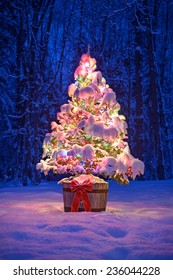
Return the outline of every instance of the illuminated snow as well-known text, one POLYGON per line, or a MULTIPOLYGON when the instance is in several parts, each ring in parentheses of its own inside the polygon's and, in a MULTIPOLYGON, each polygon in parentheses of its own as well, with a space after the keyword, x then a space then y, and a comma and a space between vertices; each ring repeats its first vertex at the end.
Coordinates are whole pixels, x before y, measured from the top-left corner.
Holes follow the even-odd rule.
POLYGON ((118 185, 112 181, 110 182, 108 202, 106 212, 94 213, 88 213, 84 212, 76 213, 66 213, 63 211, 62 192, 62 187, 55 182, 43 182, 40 186, 19 187, 9 186, 0 188, 0 238, 1 242, 0 249, 0 259, 173 259, 173 180, 167 181, 132 181, 128 187, 118 185))

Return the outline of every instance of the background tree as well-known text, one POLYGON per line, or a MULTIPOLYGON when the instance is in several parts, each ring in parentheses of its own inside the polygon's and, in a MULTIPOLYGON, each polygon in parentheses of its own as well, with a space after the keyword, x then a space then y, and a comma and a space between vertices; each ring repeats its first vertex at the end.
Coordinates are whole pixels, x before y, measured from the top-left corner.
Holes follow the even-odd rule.
POLYGON ((173 24, 172 20, 173 6, 171 0, 149 0, 108 1, 68 0, 70 1, 44 0, 35 1, 29 0, 2 0, 0 12, 1 43, 0 98, 1 120, 0 174, 3 181, 10 180, 14 178, 19 179, 25 185, 29 182, 36 183, 40 181, 39 175, 34 168, 42 153, 42 144, 46 131, 50 129, 50 120, 55 120, 61 105, 67 102, 68 98, 67 91, 68 85, 73 82, 72 77, 69 73, 73 73, 77 65, 76 57, 80 57, 82 53, 86 52, 89 43, 91 48, 91 55, 96 58, 100 70, 110 86, 116 91, 117 99, 121 105, 123 114, 127 117, 129 142, 133 154, 145 162, 146 169, 143 179, 164 179, 173 177, 173 86, 172 82, 173 64, 173 24))

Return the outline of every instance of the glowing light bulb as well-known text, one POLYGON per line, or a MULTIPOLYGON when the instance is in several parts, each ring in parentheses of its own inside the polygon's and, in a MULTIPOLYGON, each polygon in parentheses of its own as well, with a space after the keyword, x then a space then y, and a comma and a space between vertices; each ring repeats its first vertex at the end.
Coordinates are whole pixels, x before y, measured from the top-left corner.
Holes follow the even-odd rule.
POLYGON ((77 154, 76 156, 77 158, 81 158, 83 156, 81 154, 77 154))
POLYGON ((89 62, 85 62, 85 64, 84 64, 86 68, 89 68, 90 65, 89 62))

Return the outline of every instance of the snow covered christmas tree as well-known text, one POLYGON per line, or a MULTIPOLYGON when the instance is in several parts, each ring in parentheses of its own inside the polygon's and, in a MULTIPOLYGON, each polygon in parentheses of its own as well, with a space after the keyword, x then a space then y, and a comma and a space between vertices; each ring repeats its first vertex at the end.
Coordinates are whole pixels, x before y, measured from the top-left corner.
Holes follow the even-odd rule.
POLYGON ((71 99, 68 104, 62 105, 57 115, 58 122, 52 122, 51 125, 52 132, 46 134, 43 144, 43 155, 41 161, 37 165, 37 169, 42 171, 46 176, 51 169, 56 174, 64 174, 69 173, 73 175, 84 174, 93 174, 97 176, 101 176, 107 179, 112 179, 121 184, 128 184, 130 179, 135 179, 136 176, 144 173, 144 166, 143 162, 135 158, 131 155, 127 140, 127 124, 124 116, 119 114, 120 106, 116 99, 116 93, 111 89, 100 71, 96 71, 96 60, 88 53, 82 55, 79 65, 75 71, 74 75, 75 83, 71 84, 68 89, 68 94, 71 99))

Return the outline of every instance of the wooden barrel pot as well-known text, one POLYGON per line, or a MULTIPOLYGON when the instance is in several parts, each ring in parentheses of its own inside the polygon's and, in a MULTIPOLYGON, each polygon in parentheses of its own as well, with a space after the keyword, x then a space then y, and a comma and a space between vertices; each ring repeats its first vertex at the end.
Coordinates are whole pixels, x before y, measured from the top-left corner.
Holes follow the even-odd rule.
MULTIPOLYGON (((91 192, 87 191, 88 197, 90 201, 91 207, 91 212, 98 212, 105 211, 106 209, 107 200, 108 190, 108 183, 106 182, 99 182, 93 183, 92 181, 92 190, 91 192)), ((66 212, 71 212, 71 206, 73 202, 74 196, 75 195, 73 191, 72 193, 70 189, 70 183, 72 182, 68 181, 70 182, 62 182, 63 190, 64 210, 66 212)), ((82 201, 80 201, 78 212, 85 211, 82 201)))

